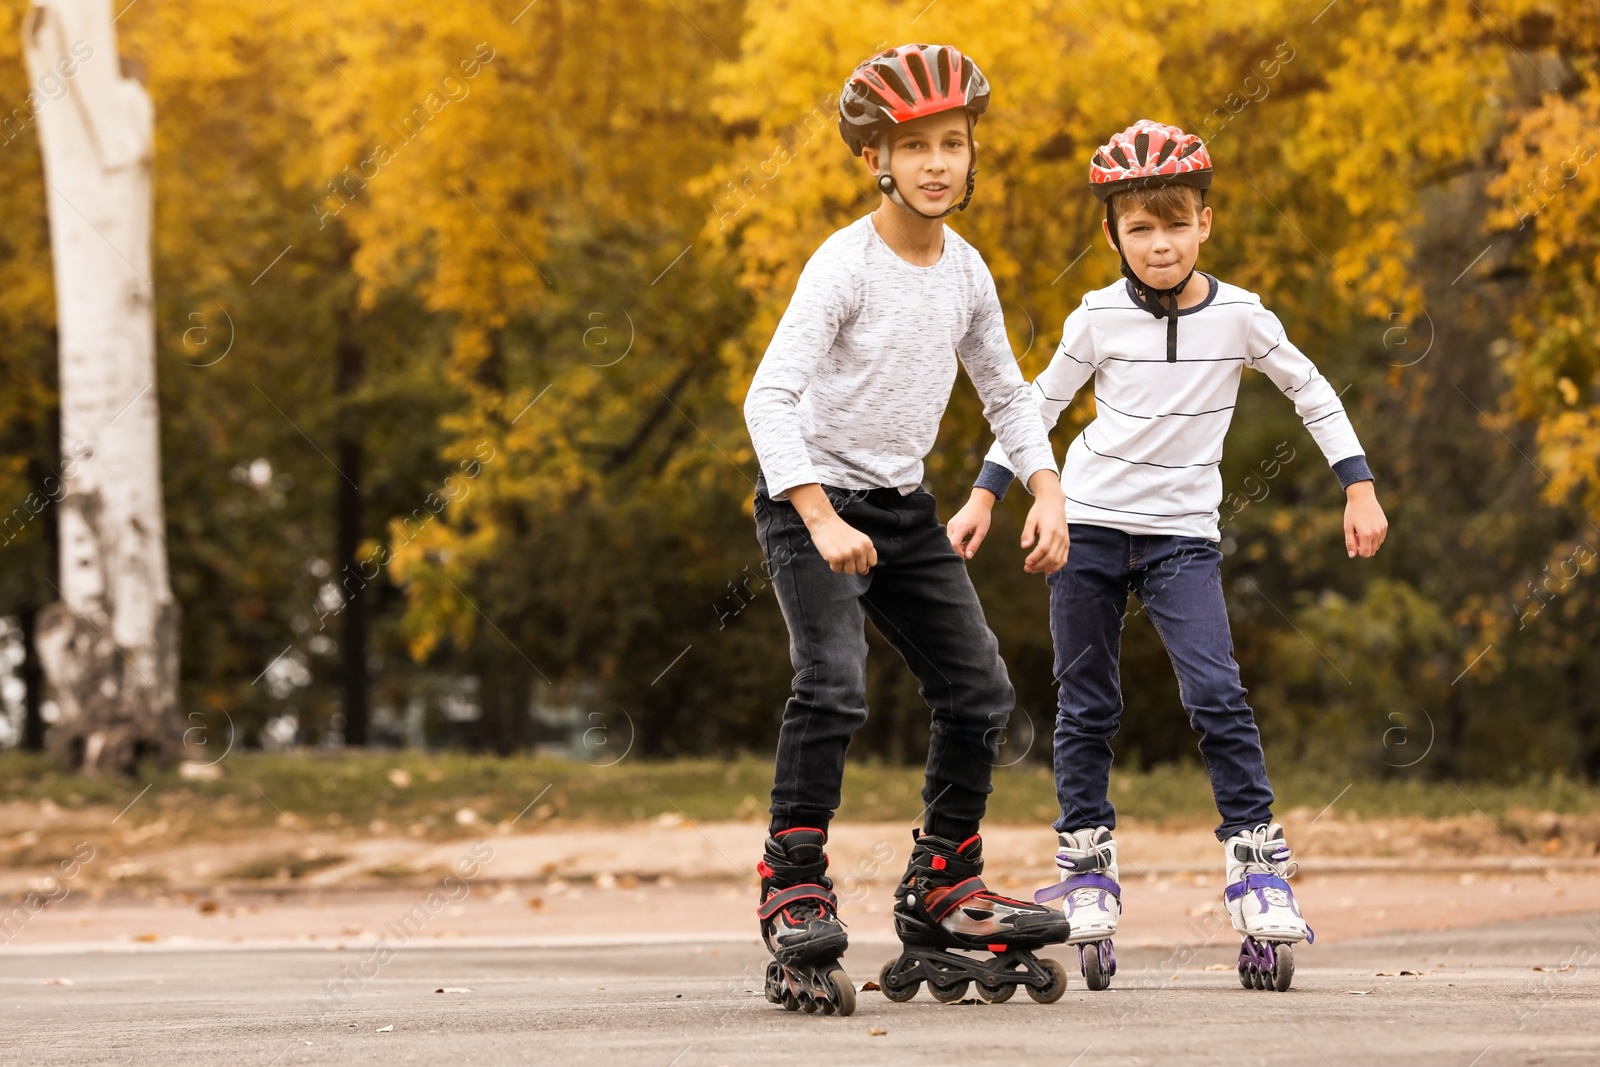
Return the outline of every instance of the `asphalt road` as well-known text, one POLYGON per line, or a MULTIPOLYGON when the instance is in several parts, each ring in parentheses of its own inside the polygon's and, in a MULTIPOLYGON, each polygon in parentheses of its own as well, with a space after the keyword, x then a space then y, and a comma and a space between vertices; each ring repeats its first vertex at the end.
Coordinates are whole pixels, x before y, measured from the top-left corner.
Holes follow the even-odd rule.
MULTIPOLYGON (((751 1064, 996 1064, 1100 1067, 1108 1064, 1331 1065, 1391 1063, 1452 1067, 1600 1063, 1600 915, 1582 915, 1408 937, 1356 940, 1302 948, 1294 988, 1285 995, 1242 990, 1231 965, 1236 943, 1231 932, 1169 948, 1124 948, 1113 988, 1091 994, 1077 977, 1060 1003, 1041 1007, 1020 994, 1004 1005, 935 1003, 926 992, 900 1006, 869 990, 849 1019, 786 1013, 759 996, 762 952, 748 940, 602 945, 511 944, 484 939, 404 946, 387 959, 366 947, 215 947, 106 951, 62 946, 24 953, 0 952, 0 1062, 23 1064, 590 1064, 605 1067, 708 1067, 751 1064)), ((890 943, 857 943, 845 961, 859 986, 894 952, 890 943)))

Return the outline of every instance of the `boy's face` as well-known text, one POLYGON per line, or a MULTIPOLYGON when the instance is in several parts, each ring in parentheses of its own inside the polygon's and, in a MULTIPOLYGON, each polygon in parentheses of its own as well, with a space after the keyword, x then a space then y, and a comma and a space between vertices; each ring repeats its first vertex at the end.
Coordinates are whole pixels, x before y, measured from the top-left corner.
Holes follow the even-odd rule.
MULTIPOLYGON (((1187 218, 1169 222, 1140 207, 1118 215, 1117 226, 1122 253, 1133 271, 1146 285, 1156 289, 1169 289, 1187 277, 1196 264, 1200 245, 1208 239, 1212 216, 1211 207, 1205 206, 1187 218)), ((1107 224, 1103 222, 1104 231, 1113 248, 1117 247, 1107 224)))
MULTIPOLYGON (((890 139, 889 169, 902 198, 916 210, 928 215, 937 215, 946 211, 963 196, 973 149, 968 114, 962 109, 953 109, 896 126, 885 135, 890 139)), ((878 144, 863 149, 863 157, 875 176, 881 173, 881 154, 878 144)))

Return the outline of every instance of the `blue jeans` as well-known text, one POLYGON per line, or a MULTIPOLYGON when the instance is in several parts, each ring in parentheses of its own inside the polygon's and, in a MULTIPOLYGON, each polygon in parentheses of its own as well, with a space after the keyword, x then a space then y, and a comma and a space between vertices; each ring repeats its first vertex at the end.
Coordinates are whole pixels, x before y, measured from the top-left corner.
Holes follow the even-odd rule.
POLYGON ((914 673, 933 716, 924 790, 926 831, 959 841, 975 832, 984 813, 1001 734, 1015 703, 1014 689, 962 559, 952 550, 931 494, 920 490, 904 496, 894 489, 851 490, 823 487, 843 520, 873 539, 879 561, 865 576, 834 573, 812 543, 808 529, 792 504, 768 497, 764 479, 758 483, 753 510, 768 572, 789 631, 794 690, 783 711, 770 812, 772 832, 798 826, 826 829, 840 801, 845 755, 850 739, 867 718, 865 622, 868 618, 914 673))
POLYGON ((1111 745, 1122 711, 1119 670, 1120 640, 1129 591, 1139 599, 1167 650, 1178 678, 1181 699, 1196 733, 1222 822, 1215 832, 1219 840, 1270 821, 1274 796, 1267 779, 1261 739, 1236 664, 1220 576, 1221 553, 1214 542, 1197 537, 1136 535, 1096 525, 1070 524, 1071 546, 1067 565, 1048 578, 1059 703, 1054 742, 1054 762, 1061 813, 1055 829, 1063 832, 1098 826, 1115 827, 1115 812, 1107 794, 1113 757, 1111 745))

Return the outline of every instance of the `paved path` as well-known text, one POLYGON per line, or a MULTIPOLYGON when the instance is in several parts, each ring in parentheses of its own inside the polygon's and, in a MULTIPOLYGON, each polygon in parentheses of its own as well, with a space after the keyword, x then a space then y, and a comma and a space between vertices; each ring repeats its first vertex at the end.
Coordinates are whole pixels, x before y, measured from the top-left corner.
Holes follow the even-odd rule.
MULTIPOLYGON (((1600 1063, 1600 914, 1590 913, 1416 935, 1344 940, 1302 949, 1294 989, 1284 995, 1241 990, 1229 964, 1234 937, 1125 948, 1112 990, 1090 994, 1077 980, 1059 1004, 1039 1007, 1020 995, 1005 1005, 938 1005, 924 993, 899 1006, 867 991, 851 1018, 792 1015, 766 1004, 757 991, 764 957, 748 938, 583 946, 472 937, 445 942, 419 939, 385 959, 370 946, 155 946, 109 950, 64 942, 0 955, 0 1062, 24 1064, 591 1064, 606 1067, 709 1067, 750 1064, 1071 1065, 1201 1064, 1344 1065, 1391 1063, 1463 1067, 1600 1063), (344 993, 328 993, 343 976, 344 993)), ((895 950, 882 940, 860 938, 846 960, 858 984, 895 950)))

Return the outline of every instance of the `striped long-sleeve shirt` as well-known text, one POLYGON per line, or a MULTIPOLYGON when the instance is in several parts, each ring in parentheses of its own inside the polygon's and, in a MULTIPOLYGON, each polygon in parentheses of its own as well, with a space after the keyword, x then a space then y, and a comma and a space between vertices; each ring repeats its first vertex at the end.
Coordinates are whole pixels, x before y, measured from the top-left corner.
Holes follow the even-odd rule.
MULTIPOLYGON (((1288 340, 1280 320, 1252 292, 1197 274, 1211 288, 1204 302, 1179 312, 1176 361, 1166 356, 1167 322, 1141 307, 1126 280, 1089 293, 1065 321, 1062 339, 1050 364, 1033 383, 1034 396, 1047 428, 1053 427, 1078 390, 1093 377, 1096 417, 1070 444, 1062 473, 1068 522, 1105 526, 1136 534, 1170 534, 1219 539, 1218 508, 1223 496, 1219 465, 1245 367, 1264 372, 1288 398, 1344 486, 1371 478, 1361 445, 1336 392, 1308 358, 1288 340)), ((1002 495, 1014 469, 1002 442, 995 442, 976 484, 1002 495)))
POLYGON ((929 268, 912 265, 888 248, 869 215, 829 236, 808 262, 753 379, 743 410, 770 496, 783 500, 791 488, 812 482, 852 489, 891 487, 910 494, 922 483, 924 458, 931 451, 952 391, 959 356, 984 404, 984 415, 1025 479, 1041 469, 1056 470, 1048 435, 1010 345, 992 277, 978 252, 947 226, 941 258, 929 268))

